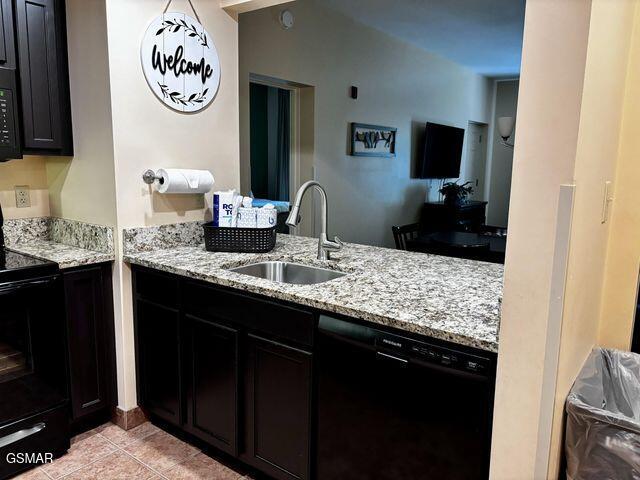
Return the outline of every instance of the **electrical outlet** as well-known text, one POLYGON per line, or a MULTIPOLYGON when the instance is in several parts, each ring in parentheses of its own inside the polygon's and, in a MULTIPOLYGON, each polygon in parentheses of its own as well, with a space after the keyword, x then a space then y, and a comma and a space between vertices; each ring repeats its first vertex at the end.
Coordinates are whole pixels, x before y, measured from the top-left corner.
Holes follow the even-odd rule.
POLYGON ((25 208, 31 206, 29 188, 28 186, 15 186, 16 206, 18 208, 25 208))

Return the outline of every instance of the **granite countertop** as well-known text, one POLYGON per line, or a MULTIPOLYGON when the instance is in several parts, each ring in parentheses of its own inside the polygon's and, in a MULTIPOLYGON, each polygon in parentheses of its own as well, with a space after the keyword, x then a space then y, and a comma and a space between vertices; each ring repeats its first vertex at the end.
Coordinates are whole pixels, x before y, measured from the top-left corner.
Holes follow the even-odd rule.
POLYGON ((125 249, 125 261, 135 264, 308 306, 444 340, 497 353, 503 278, 503 265, 347 243, 340 252, 333 253, 331 262, 316 261, 317 239, 278 235, 276 248, 268 254, 250 254, 206 252, 203 245, 166 245, 158 249, 125 249), (278 283, 228 271, 225 269, 264 260, 285 260, 348 272, 346 276, 317 285, 294 285, 278 283))
POLYGON ((12 251, 28 255, 44 260, 52 261, 58 264, 60 269, 65 269, 79 266, 95 264, 113 261, 115 258, 113 254, 105 253, 69 245, 49 240, 32 239, 27 242, 19 242, 10 244, 6 247, 12 251))
POLYGON ((6 248, 15 252, 54 262, 62 269, 107 262, 115 260, 113 228, 109 227, 71 220, 51 217, 37 217, 35 218, 11 219, 6 220, 3 228, 6 242, 6 248))

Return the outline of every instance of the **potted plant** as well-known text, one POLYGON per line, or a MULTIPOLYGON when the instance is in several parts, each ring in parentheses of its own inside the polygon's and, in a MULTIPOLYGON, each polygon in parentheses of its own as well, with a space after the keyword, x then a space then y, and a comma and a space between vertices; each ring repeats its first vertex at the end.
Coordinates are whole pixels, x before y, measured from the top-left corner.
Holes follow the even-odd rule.
POLYGON ((444 203, 452 205, 459 205, 463 204, 468 196, 473 193, 473 187, 467 186, 473 182, 467 182, 463 184, 459 184, 457 182, 450 182, 444 183, 442 187, 439 191, 444 197, 444 203))

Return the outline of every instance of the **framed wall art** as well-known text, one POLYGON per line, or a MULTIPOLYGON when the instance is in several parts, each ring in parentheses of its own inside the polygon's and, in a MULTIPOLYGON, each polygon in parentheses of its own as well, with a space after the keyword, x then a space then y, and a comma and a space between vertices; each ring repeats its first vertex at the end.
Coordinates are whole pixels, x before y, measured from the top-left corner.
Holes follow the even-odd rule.
POLYGON ((397 128, 355 123, 351 123, 351 128, 350 132, 351 140, 351 148, 350 155, 355 156, 380 157, 395 157, 396 138, 397 128))

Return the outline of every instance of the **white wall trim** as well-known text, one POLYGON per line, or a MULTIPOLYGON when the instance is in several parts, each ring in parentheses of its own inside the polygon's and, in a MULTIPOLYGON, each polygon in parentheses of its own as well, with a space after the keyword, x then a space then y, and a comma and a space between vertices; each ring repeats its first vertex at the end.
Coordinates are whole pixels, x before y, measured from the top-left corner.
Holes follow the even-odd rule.
POLYGON ((565 293, 571 237, 575 188, 575 184, 564 184, 560 186, 556 224, 556 229, 554 253, 550 286, 550 293, 541 394, 539 423, 534 475, 535 479, 546 479, 548 474, 551 440, 556 399, 555 395, 557 383, 565 293))

